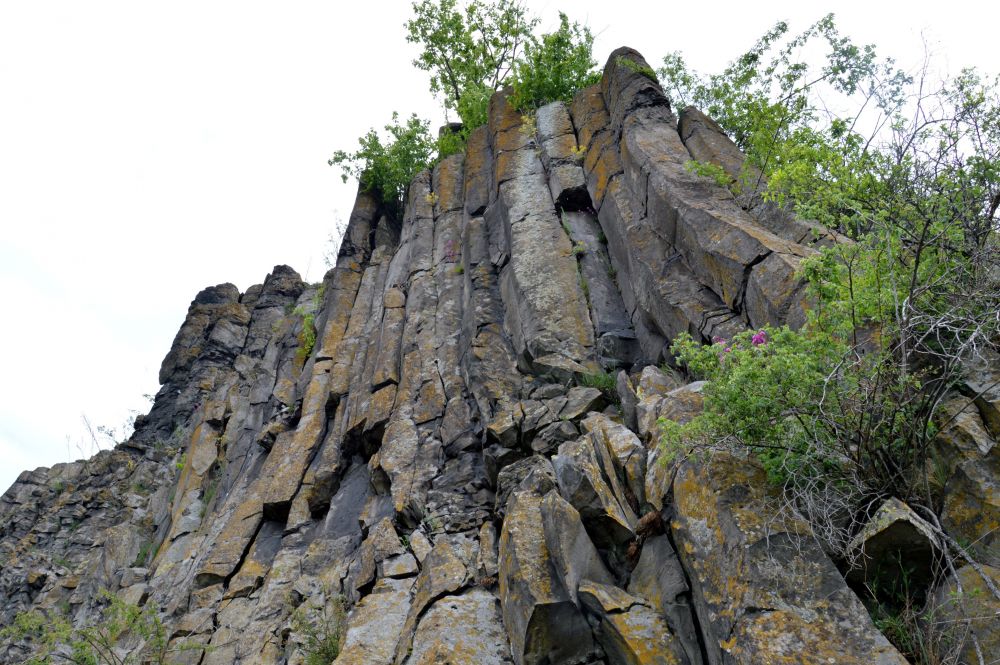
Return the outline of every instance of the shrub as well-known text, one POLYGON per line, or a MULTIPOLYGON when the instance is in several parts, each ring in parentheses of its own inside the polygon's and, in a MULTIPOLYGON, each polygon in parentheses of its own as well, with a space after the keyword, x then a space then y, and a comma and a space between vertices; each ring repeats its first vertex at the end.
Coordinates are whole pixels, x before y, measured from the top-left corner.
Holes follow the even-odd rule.
MULTIPOLYGON (((747 156, 735 193, 762 197, 851 237, 802 262, 802 274, 809 283, 810 319, 803 329, 767 328, 703 346, 689 337, 679 337, 672 348, 693 375, 707 379, 704 414, 684 426, 664 422, 664 442, 674 455, 714 446, 737 447, 755 454, 832 551, 841 553, 853 526, 849 518, 863 515, 870 503, 893 495, 927 512, 935 506, 926 477, 935 409, 959 378, 964 360, 1000 342, 1000 288, 997 209, 1000 205, 1000 97, 996 84, 968 71, 932 90, 925 71, 917 84, 888 60, 879 60, 872 46, 858 46, 839 34, 830 15, 797 36, 789 37, 787 24, 779 23, 721 73, 705 78, 688 70, 679 54, 668 55, 660 72, 675 103, 696 102, 731 135, 747 156), (828 48, 828 57, 818 67, 800 57, 816 39, 828 48), (840 116, 819 112, 833 99, 852 112, 840 116), (884 130, 862 136, 856 128, 869 125, 884 130)), ((711 167, 702 174, 723 179, 720 171, 711 167)), ((747 208, 760 202, 744 198, 747 208)))
POLYGON ((595 70, 596 64, 592 56, 593 37, 589 29, 575 22, 571 23, 565 13, 559 12, 560 26, 555 32, 544 34, 539 38, 532 37, 525 43, 524 58, 517 63, 514 78, 514 92, 509 102, 522 111, 532 110, 554 101, 569 101, 577 91, 598 81, 600 76, 595 70))
POLYGON ((317 333, 315 325, 315 315, 312 311, 302 315, 302 327, 298 337, 298 346, 296 352, 296 363, 301 367, 312 352, 315 345, 317 333))
POLYGON ((607 371, 581 375, 578 383, 582 386, 595 388, 601 391, 604 396, 610 401, 614 403, 620 403, 620 398, 617 391, 616 375, 607 371))
POLYGON ((292 615, 292 629, 301 641, 306 665, 330 665, 339 655, 345 627, 345 602, 342 596, 334 596, 325 601, 322 607, 309 612, 300 606, 292 615))
POLYGON ((87 627, 76 627, 65 612, 33 610, 17 614, 11 625, 0 630, 0 640, 7 642, 31 641, 35 654, 25 663, 49 663, 54 658, 77 665, 128 665, 141 662, 163 665, 170 653, 183 647, 169 648, 167 632, 153 606, 140 607, 126 603, 104 589, 98 596, 104 605, 97 624, 87 627), (125 641, 139 642, 143 648, 123 651, 121 647, 125 641))
POLYGON ((346 183, 349 177, 356 177, 364 190, 377 193, 389 214, 398 218, 402 213, 407 188, 415 175, 429 165, 436 146, 436 141, 432 139, 428 127, 428 122, 420 120, 414 113, 404 124, 400 124, 398 114, 394 112, 390 123, 385 126, 385 140, 373 129, 359 139, 359 149, 351 154, 341 150, 336 151, 328 163, 342 167, 342 179, 346 183))

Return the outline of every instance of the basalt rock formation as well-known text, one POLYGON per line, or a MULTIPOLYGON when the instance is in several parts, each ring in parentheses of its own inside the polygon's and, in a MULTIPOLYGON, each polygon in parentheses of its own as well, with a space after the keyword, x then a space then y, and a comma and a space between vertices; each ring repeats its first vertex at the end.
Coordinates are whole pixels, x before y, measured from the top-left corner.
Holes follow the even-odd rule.
MULTIPOLYGON (((179 664, 303 663, 309 646, 299 626, 342 604, 346 613, 338 664, 544 664, 903 663, 800 519, 786 513, 752 463, 721 455, 670 471, 657 462, 656 417, 683 419, 700 409, 700 388, 658 368, 671 339, 683 330, 706 340, 766 324, 801 324, 808 304, 795 269, 821 243, 841 240, 761 201, 739 202, 724 188, 684 168, 692 156, 738 170, 742 156, 711 121, 690 108, 678 119, 639 53, 623 48, 612 54, 599 84, 525 119, 498 93, 491 102, 488 125, 472 132, 465 155, 452 155, 412 181, 402 221, 385 215, 374 195, 360 191, 335 265, 320 284, 307 284, 283 265, 244 293, 227 283, 199 292, 159 372, 162 387, 129 441, 86 461, 25 472, 0 500, 0 624, 31 608, 67 612, 78 624, 96 620, 102 589, 159 612, 179 664), (618 377, 616 386, 589 387, 600 374, 618 377)), ((953 467, 955 520, 998 519, 995 432, 971 412, 955 423, 964 454, 953 467)), ((0 645, 0 662, 16 662, 32 645, 0 645)), ((983 413, 997 412, 987 394, 983 413)))

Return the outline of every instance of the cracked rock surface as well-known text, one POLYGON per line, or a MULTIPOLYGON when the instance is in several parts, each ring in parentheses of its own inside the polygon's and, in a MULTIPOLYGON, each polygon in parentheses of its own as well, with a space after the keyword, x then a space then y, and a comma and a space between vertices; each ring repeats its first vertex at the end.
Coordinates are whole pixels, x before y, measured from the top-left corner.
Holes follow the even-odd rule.
MULTIPOLYGON (((607 63, 601 83, 581 91, 571 103, 545 106, 530 123, 499 92, 491 100, 488 125, 472 132, 465 154, 452 155, 412 181, 402 219, 388 217, 373 194, 360 191, 334 267, 319 284, 306 284, 286 265, 243 293, 227 283, 197 293, 160 371, 161 390, 129 441, 88 460, 24 472, 0 499, 0 626, 28 608, 67 612, 79 626, 98 620, 101 589, 156 609, 181 663, 295 665, 305 661, 306 642, 295 621, 342 602, 344 634, 338 664, 619 664, 822 663, 903 663, 801 523, 778 517, 759 475, 747 462, 721 458, 686 465, 673 475, 657 459, 656 417, 688 418, 701 407, 700 389, 658 369, 671 340, 683 331, 705 340, 762 325, 800 322, 805 306, 795 267, 816 249, 796 241, 798 226, 772 212, 740 205, 727 190, 683 168, 691 156, 739 161, 708 119, 688 110, 680 124, 638 52, 619 48, 607 63), (597 390, 588 376, 601 372, 618 388, 597 390)), ((996 456, 979 438, 993 436, 981 423, 958 421, 952 437, 965 456, 955 463, 950 520, 976 527, 965 505, 995 505, 969 460, 996 456)), ((24 644, 0 644, 0 662, 17 662, 32 650, 24 644)))

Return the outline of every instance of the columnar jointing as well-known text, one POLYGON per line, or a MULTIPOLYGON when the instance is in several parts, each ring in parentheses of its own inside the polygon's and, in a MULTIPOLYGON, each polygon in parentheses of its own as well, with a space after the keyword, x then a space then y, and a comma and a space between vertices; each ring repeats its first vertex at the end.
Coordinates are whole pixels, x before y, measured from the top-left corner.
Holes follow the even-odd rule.
POLYGON ((241 295, 231 284, 208 288, 196 297, 162 367, 158 399, 127 444, 88 461, 25 473, 0 502, 2 622, 28 607, 68 606, 79 620, 96 618, 99 587, 163 608, 172 646, 193 645, 178 661, 206 664, 302 662, 302 639, 292 613, 312 618, 339 596, 348 610, 339 664, 791 663, 808 653, 846 663, 902 663, 799 521, 780 521, 778 504, 744 462, 721 456, 671 472, 657 462, 656 417, 689 418, 700 408, 700 392, 655 368, 681 331, 705 339, 767 324, 801 324, 808 304, 794 271, 816 244, 840 240, 757 198, 742 200, 684 167, 691 156, 739 171, 743 157, 711 121, 690 108, 678 121, 640 54, 623 48, 610 56, 601 83, 525 118, 499 93, 491 99, 488 125, 472 132, 464 155, 452 155, 412 181, 401 221, 386 215, 375 195, 360 191, 335 265, 319 285, 308 285, 284 265, 241 295), (587 387, 588 376, 618 371, 616 392, 587 387))

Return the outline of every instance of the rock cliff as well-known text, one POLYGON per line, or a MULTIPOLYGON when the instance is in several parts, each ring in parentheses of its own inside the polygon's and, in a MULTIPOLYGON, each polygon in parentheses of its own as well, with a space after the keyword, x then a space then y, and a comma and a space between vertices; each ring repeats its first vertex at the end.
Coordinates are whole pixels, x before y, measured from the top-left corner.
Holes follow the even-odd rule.
MULTIPOLYGON (((302 663, 310 645, 300 626, 344 606, 346 631, 337 664, 544 664, 903 663, 800 519, 786 513, 752 463, 724 456, 686 464, 674 475, 657 462, 655 418, 682 418, 699 409, 698 383, 687 386, 659 368, 671 339, 683 330, 706 340, 766 324, 800 324, 807 305, 795 268, 820 243, 840 240, 764 203, 739 204, 726 190, 684 168, 692 157, 737 169, 742 156, 710 120, 690 109, 678 119, 639 53, 623 48, 611 55, 600 83, 527 119, 495 94, 487 125, 472 132, 465 154, 453 155, 413 180, 402 220, 386 217, 372 194, 359 193, 335 266, 320 284, 307 284, 283 265, 244 293, 225 283, 198 293, 160 371, 161 390, 128 442, 89 460, 24 473, 0 500, 0 624, 31 607, 66 612, 81 625, 99 616, 102 589, 159 612, 179 664, 302 663)), ((967 413, 968 454, 991 462, 955 465, 954 502, 997 524, 996 447, 977 413, 967 413)), ((31 645, 0 645, 0 662, 16 662, 31 645)), ((987 393, 982 413, 997 412, 987 393)))

